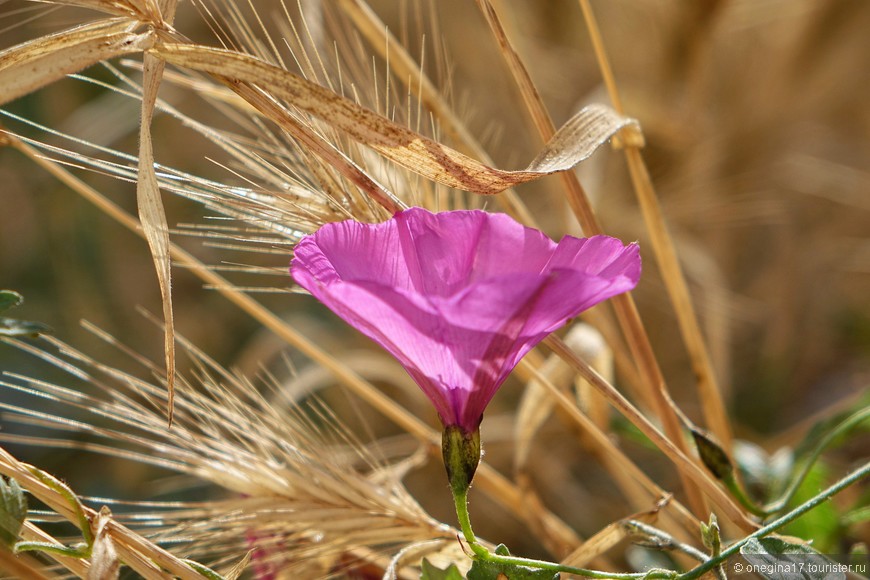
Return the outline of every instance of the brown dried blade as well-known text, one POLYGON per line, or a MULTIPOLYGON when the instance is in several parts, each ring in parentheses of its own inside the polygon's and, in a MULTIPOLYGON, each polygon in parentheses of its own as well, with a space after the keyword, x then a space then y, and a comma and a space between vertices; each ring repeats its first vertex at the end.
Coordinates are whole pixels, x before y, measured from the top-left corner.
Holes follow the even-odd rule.
POLYGON ((164 347, 168 394, 168 422, 171 427, 173 415, 175 366, 175 352, 174 323, 171 292, 171 278, 169 229, 154 167, 153 149, 150 128, 160 80, 164 66, 164 62, 147 53, 144 56, 144 70, 137 191, 137 198, 139 218, 154 261, 160 287, 164 318, 164 347))
POLYGON ((512 186, 571 168, 591 155, 612 136, 627 126, 637 124, 634 120, 618 115, 610 108, 599 104, 586 107, 568 121, 553 137, 534 161, 525 170, 507 171, 487 166, 451 148, 431 140, 317 84, 288 71, 250 56, 219 49, 192 45, 160 42, 152 49, 152 53, 173 64, 243 83, 253 83, 272 96, 283 100, 323 121, 409 170, 444 185, 480 194, 495 194, 512 186))
POLYGON ((152 32, 138 34, 133 31, 136 24, 126 20, 106 19, 69 29, 14 46, 0 53, 0 105, 4 104, 63 78, 67 74, 74 73, 104 60, 121 55, 139 52, 147 48, 152 43, 152 32))

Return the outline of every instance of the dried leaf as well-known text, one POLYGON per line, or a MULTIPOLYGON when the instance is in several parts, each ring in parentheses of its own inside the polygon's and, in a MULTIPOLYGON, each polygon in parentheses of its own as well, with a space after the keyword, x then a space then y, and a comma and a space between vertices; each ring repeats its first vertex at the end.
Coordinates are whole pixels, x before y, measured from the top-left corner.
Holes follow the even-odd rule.
POLYGON ((144 63, 144 73, 137 190, 138 211, 143 230, 149 245, 159 281, 163 306, 164 322, 164 347, 168 394, 168 421, 171 426, 173 415, 175 367, 175 352, 174 323, 171 292, 171 278, 169 229, 154 167, 154 161, 150 127, 160 79, 165 64, 150 54, 145 54, 144 63))
POLYGON ((108 507, 104 506, 100 511, 94 524, 94 540, 90 566, 87 576, 88 580, 113 580, 119 577, 120 562, 114 544, 107 527, 112 518, 112 514, 108 507))
POLYGON ((132 32, 131 22, 114 19, 106 19, 69 29, 12 47, 0 53, 0 105, 4 104, 58 80, 68 74, 77 72, 101 61, 121 55, 139 52, 151 45, 153 36, 151 32, 139 34, 132 32))
POLYGON ((225 77, 219 77, 233 88, 235 92, 267 117, 271 119, 331 166, 335 168, 364 192, 392 213, 399 211, 407 207, 362 170, 344 153, 305 124, 297 119, 265 93, 256 88, 245 85, 240 85, 225 77))
POLYGON ((124 16, 141 20, 146 12, 142 2, 118 0, 63 0, 63 5, 79 6, 118 16, 124 16))
MULTIPOLYGON (((614 372, 613 353, 601 334, 596 328, 587 324, 577 324, 565 339, 569 347, 590 362, 591 366, 606 380, 612 383, 614 378, 614 372)), ((576 377, 575 384, 577 401, 580 408, 601 431, 608 431, 610 416, 610 409, 608 403, 594 388, 590 383, 581 377, 576 377)))
POLYGON ((631 535, 629 528, 623 524, 627 521, 639 521, 646 524, 652 524, 657 520, 660 510, 658 508, 636 514, 622 520, 611 523, 586 540, 579 548, 562 560, 561 564, 578 567, 585 567, 631 535))
POLYGON ((249 550, 244 557, 227 572, 222 576, 227 580, 237 580, 249 565, 254 550, 249 550))
MULTIPOLYGON (((514 464, 517 470, 524 468, 528 460, 534 436, 551 415, 556 403, 552 396, 536 377, 528 382, 519 406, 516 423, 514 464)), ((587 324, 581 323, 573 326, 565 337, 566 344, 578 355, 591 362, 593 368, 609 380, 612 376, 612 362, 609 349, 595 329, 587 324)), ((599 428, 605 429, 606 418, 609 411, 606 401, 596 392, 589 393, 590 388, 583 379, 577 378, 578 396, 581 408, 599 428)), ((539 369, 540 374, 561 390, 566 391, 574 374, 573 370, 562 359, 552 354, 539 369)))
POLYGON ((431 140, 317 84, 288 71, 253 57, 220 49, 173 43, 158 43, 151 52, 173 64, 207 73, 239 83, 253 83, 274 97, 282 99, 332 126, 409 170, 444 185, 481 194, 494 194, 515 185, 536 179, 542 176, 569 169, 588 157, 619 130, 637 122, 601 105, 585 107, 558 131, 538 156, 525 170, 507 171, 489 167, 451 148, 431 140))
MULTIPOLYGON (((517 413, 515 438, 514 465, 517 470, 525 469, 530 455, 532 443, 535 435, 551 415, 555 405, 555 401, 538 379, 534 378, 528 382, 523 394, 517 413)), ((540 373, 560 389, 564 389, 570 381, 572 374, 571 368, 555 355, 551 355, 540 369, 540 373)))

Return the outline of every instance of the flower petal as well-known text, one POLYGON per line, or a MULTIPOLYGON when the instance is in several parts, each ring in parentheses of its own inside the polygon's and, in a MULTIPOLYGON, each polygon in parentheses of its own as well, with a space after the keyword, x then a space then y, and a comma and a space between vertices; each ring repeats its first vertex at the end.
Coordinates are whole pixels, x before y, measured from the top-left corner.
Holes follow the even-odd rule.
POLYGON ((401 251, 400 239, 396 222, 392 220, 378 224, 366 224, 348 220, 324 225, 313 235, 304 237, 297 245, 294 252, 293 275, 304 275, 325 284, 335 280, 363 280, 376 281, 386 286, 409 289, 414 287, 414 274, 420 275, 409 268, 409 262, 401 251))
POLYGON ((572 317, 603 300, 635 287, 640 275, 639 248, 602 235, 582 240, 567 236, 557 245, 537 230, 524 227, 506 216, 478 211, 459 211, 436 214, 414 207, 379 225, 346 222, 330 224, 298 243, 291 269, 294 279, 342 318, 385 348, 397 358, 432 401, 445 425, 458 425, 470 432, 477 428, 484 409, 520 358, 542 339, 572 317))
POLYGON ((463 286, 475 281, 510 272, 536 273, 541 271, 555 247, 554 243, 541 232, 521 225, 505 215, 478 211, 462 211, 434 214, 419 208, 412 208, 395 215, 406 257, 410 260, 412 252, 414 265, 420 274, 421 284, 418 289, 429 295, 446 296, 461 290, 463 286))

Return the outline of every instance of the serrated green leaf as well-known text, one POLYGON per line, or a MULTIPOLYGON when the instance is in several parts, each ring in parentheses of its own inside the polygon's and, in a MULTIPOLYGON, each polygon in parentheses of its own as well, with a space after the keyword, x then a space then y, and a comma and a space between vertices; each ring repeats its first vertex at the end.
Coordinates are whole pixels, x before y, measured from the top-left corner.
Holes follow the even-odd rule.
POLYGON ((0 290, 0 313, 20 305, 23 301, 23 297, 19 293, 8 290, 0 290))
POLYGON ((753 567, 754 572, 769 580, 845 580, 845 573, 839 570, 837 564, 820 553, 806 545, 792 543, 777 537, 767 537, 759 540, 753 538, 740 548, 740 553, 753 567))
POLYGON ((465 580, 461 573, 458 569, 455 564, 451 564, 447 569, 441 569, 431 564, 428 560, 424 558, 421 564, 422 573, 421 574, 421 580, 465 580))
POLYGON ((27 503, 26 496, 15 479, 9 479, 8 484, 5 479, 0 476, 0 543, 11 549, 17 541, 22 527, 27 515, 27 503))
POLYGON ((50 334, 52 331, 51 327, 42 323, 25 321, 9 318, 4 318, 0 317, 0 336, 20 337, 21 336, 37 337, 41 334, 50 334))
POLYGON ((510 580, 558 580, 559 574, 549 570, 534 569, 528 567, 511 564, 507 564, 495 561, 475 560, 467 576, 467 580, 502 580, 506 578, 510 580))

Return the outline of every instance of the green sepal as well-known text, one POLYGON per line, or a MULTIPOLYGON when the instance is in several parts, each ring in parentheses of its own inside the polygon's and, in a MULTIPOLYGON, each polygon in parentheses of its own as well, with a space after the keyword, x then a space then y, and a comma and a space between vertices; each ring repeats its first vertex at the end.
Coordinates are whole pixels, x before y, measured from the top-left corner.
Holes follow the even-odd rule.
POLYGON ((467 493, 481 457, 480 435, 479 428, 470 433, 457 426, 447 426, 442 433, 442 454, 450 485, 454 495, 467 493))
POLYGON ((465 579, 455 564, 452 564, 445 569, 440 569, 424 558, 421 564, 421 580, 465 580, 465 579))
POLYGON ((719 480, 725 480, 733 474, 733 465, 724 449, 710 437, 705 433, 698 429, 693 428, 691 432, 697 448, 700 458, 709 471, 719 480))

